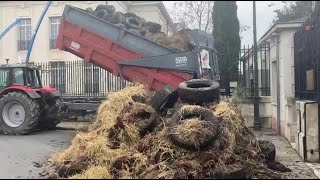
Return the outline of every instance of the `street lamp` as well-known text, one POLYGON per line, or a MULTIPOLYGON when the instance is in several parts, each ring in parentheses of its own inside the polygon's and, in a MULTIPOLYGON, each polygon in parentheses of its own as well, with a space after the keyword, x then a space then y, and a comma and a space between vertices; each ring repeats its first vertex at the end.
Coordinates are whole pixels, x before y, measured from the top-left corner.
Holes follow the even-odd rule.
POLYGON ((253 3, 253 28, 254 46, 253 50, 254 52, 254 130, 261 131, 261 124, 259 114, 259 106, 258 87, 258 72, 257 53, 257 46, 256 27, 256 5, 254 0, 253 3))

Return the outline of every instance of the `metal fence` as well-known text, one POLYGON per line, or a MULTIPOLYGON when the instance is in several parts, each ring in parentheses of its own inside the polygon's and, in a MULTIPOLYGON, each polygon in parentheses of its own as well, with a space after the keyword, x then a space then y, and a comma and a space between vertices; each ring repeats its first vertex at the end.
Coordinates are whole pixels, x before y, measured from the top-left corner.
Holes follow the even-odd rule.
POLYGON ((307 19, 304 24, 294 35, 294 62, 295 84, 295 96, 297 99, 319 101, 320 99, 320 37, 320 3, 317 2, 315 8, 313 12, 307 19), (305 26, 312 26, 312 29, 307 30, 305 26))
POLYGON ((55 62, 37 63, 35 64, 41 67, 42 79, 43 86, 47 86, 54 85, 62 94, 65 100, 78 99, 100 99, 105 97, 108 92, 117 91, 131 85, 131 83, 127 81, 115 76, 109 72, 93 64, 82 61, 59 61, 55 62))
POLYGON ((320 43, 320 29, 315 29, 308 31, 301 29, 295 33, 294 38, 294 52, 295 80, 295 96, 300 99, 307 100, 312 100, 319 101, 320 99, 320 43))
MULTIPOLYGON (((254 72, 253 51, 253 47, 248 46, 244 46, 244 47, 240 49, 239 56, 240 56, 239 61, 239 70, 238 83, 240 87, 240 90, 242 90, 243 95, 247 97, 252 97, 254 94, 254 72)), ((258 46, 257 50, 258 72, 258 82, 259 96, 269 96, 271 95, 270 90, 270 48, 269 44, 264 44, 266 45, 262 45, 258 46)))

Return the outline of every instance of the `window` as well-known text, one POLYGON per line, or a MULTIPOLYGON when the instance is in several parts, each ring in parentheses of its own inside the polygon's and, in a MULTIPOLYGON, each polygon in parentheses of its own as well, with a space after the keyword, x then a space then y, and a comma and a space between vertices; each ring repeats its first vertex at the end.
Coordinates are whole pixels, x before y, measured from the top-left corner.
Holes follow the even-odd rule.
POLYGON ((50 40, 49 38, 50 45, 50 49, 56 49, 56 42, 59 30, 60 23, 61 17, 52 17, 48 20, 50 20, 50 40))
POLYGON ((65 62, 63 61, 59 61, 55 62, 50 62, 51 66, 51 82, 57 89, 59 91, 62 93, 65 93, 66 91, 66 69, 65 62))
POLYGON ((3 90, 8 84, 8 76, 9 70, 7 69, 0 69, 0 90, 3 90))
POLYGON ((22 68, 21 68, 13 68, 13 83, 11 84, 16 85, 22 85, 23 87, 24 83, 23 70, 22 68))
POLYGON ((18 49, 19 51, 26 50, 28 49, 32 34, 31 31, 31 19, 29 18, 27 19, 22 19, 19 24, 19 32, 18 49))

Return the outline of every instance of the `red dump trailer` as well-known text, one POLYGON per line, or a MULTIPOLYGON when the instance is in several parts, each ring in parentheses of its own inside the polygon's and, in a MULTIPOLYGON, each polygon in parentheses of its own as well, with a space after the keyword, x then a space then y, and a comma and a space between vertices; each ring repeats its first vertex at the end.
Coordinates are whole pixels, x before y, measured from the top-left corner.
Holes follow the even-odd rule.
POLYGON ((219 79, 218 63, 212 35, 196 30, 190 31, 190 39, 196 47, 193 51, 182 53, 178 53, 171 49, 128 31, 123 28, 116 26, 81 9, 66 4, 61 23, 57 43, 57 48, 71 53, 84 59, 84 61, 92 63, 106 70, 131 82, 138 82, 148 85, 150 89, 158 91, 166 85, 169 85, 176 89, 181 82, 191 79, 195 79, 204 77, 217 80, 219 79))

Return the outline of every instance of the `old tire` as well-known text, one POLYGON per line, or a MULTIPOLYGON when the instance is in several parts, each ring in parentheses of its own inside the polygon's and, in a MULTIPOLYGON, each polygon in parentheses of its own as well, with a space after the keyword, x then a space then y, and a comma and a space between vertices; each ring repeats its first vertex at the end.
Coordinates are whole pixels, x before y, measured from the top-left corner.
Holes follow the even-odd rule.
POLYGON ((159 118, 157 112, 151 107, 145 104, 136 102, 135 104, 134 102, 134 109, 128 114, 124 117, 124 119, 128 119, 132 121, 139 129, 141 133, 145 133, 152 130, 155 126, 159 118))
POLYGON ((218 121, 214 116, 210 110, 204 108, 199 106, 199 107, 191 109, 191 110, 187 109, 183 110, 181 109, 174 114, 169 122, 170 132, 171 130, 170 137, 171 140, 175 145, 188 150, 202 150, 210 146, 215 139, 218 133, 218 121), (207 136, 203 143, 199 144, 199 147, 195 147, 197 146, 191 142, 181 139, 176 131, 177 127, 180 123, 182 121, 190 117, 195 117, 193 116, 199 117, 204 121, 212 122, 212 123, 217 126, 214 126, 214 133, 213 133, 209 136, 207 136))
POLYGON ((59 124, 61 120, 60 116, 62 112, 63 102, 61 98, 57 98, 55 99, 54 99, 50 102, 48 112, 49 115, 55 115, 48 118, 46 118, 44 117, 42 121, 40 121, 39 125, 40 129, 46 130, 50 130, 55 129, 58 124, 59 124))
POLYGON ((179 96, 181 100, 181 101, 192 104, 198 104, 214 102, 219 100, 220 94, 220 84, 217 82, 212 80, 206 79, 191 79, 193 80, 186 81, 179 84, 178 91, 179 96))
POLYGON ((123 13, 121 12, 116 12, 109 18, 109 22, 111 22, 113 24, 123 24, 125 21, 125 17, 123 13))
POLYGON ((110 14, 106 11, 108 10, 102 9, 98 9, 100 10, 95 10, 94 13, 95 16, 101 19, 107 20, 110 16, 110 14))
POLYGON ((158 112, 160 112, 162 111, 166 108, 172 108, 177 101, 178 99, 178 94, 176 90, 170 86, 168 85, 165 86, 165 87, 156 93, 155 94, 151 99, 150 103, 153 108, 158 112))
POLYGON ((4 134, 13 135, 21 135, 29 133, 37 127, 39 121, 40 111, 40 107, 37 101, 29 97, 25 94, 20 92, 10 92, 2 97, 0 101, 0 113, 1 111, 0 120, 0 128, 4 134))
POLYGON ((138 16, 134 13, 128 12, 124 14, 126 18, 128 17, 132 17, 136 18, 138 16))
POLYGON ((99 9, 103 9, 107 11, 109 15, 110 14, 114 14, 115 12, 115 7, 112 5, 107 5, 101 4, 97 6, 95 10, 96 11, 101 10, 99 9))
POLYGON ((142 28, 142 23, 143 25, 142 20, 141 22, 138 18, 132 17, 127 17, 125 20, 125 24, 127 28, 133 29, 137 29, 138 30, 142 28))
POLYGON ((159 33, 161 32, 161 28, 162 28, 160 24, 152 22, 145 22, 144 25, 148 30, 149 32, 154 33, 159 33))
POLYGON ((276 156, 276 148, 274 144, 269 141, 265 140, 258 140, 258 143, 261 150, 266 161, 274 161, 276 156))
POLYGON ((92 8, 88 7, 87 9, 86 7, 86 12, 91 13, 89 14, 94 14, 94 10, 92 8))

